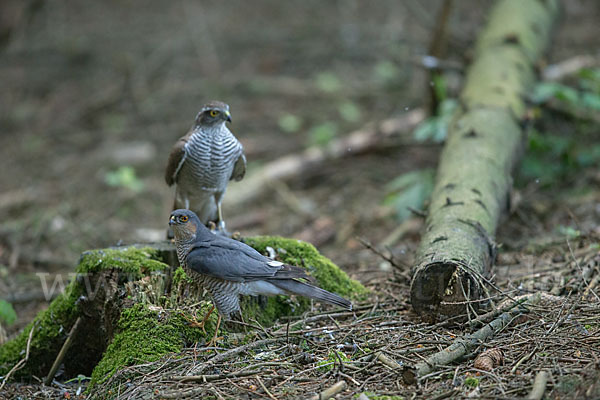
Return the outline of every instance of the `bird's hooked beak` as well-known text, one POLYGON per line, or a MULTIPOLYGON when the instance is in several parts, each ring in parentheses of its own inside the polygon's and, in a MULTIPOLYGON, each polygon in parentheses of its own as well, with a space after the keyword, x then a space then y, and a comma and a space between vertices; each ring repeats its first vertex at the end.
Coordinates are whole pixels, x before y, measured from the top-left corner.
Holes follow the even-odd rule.
POLYGON ((225 111, 224 113, 226 117, 226 121, 230 122, 231 124, 232 120, 231 115, 229 111, 225 111))
POLYGON ((176 222, 175 216, 173 215, 171 215, 169 221, 169 225, 171 226, 175 224, 176 222))

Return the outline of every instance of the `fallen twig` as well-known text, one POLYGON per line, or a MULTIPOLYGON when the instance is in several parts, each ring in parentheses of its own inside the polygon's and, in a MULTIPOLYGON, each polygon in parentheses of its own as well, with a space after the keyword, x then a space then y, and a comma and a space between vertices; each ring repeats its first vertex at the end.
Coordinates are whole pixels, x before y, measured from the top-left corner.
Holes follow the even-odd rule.
POLYGON ((177 381, 184 383, 185 382, 199 382, 203 383, 208 382, 230 378, 234 378, 251 376, 256 375, 264 371, 238 371, 233 373, 223 374, 218 374, 196 375, 176 376, 172 376, 171 379, 177 381))
POLYGON ((414 384, 422 377, 432 372, 439 366, 447 365, 472 351, 488 338, 492 336, 508 325, 514 318, 523 313, 528 312, 524 306, 537 304, 542 297, 541 293, 528 295, 528 300, 521 306, 516 309, 503 313, 498 317, 474 333, 455 340, 453 344, 439 352, 433 354, 423 361, 413 366, 405 367, 403 374, 404 381, 409 384, 414 384))
POLYGON ((344 381, 340 381, 335 384, 327 389, 323 391, 319 394, 310 398, 312 400, 327 400, 333 397, 347 388, 347 383, 344 381))
POLYGON ((378 352, 375 358, 383 364, 393 369, 397 369, 400 367, 399 363, 380 352, 378 352))
POLYGON ((0 385, 0 390, 1 392, 10 377, 13 373, 20 369, 25 365, 29 358, 30 352, 30 348, 33 335, 33 332, 36 327, 37 326, 33 325, 30 331, 27 342, 25 358, 20 360, 7 374, 0 385))
POLYGON ((529 400, 541 400, 545 392, 547 383, 549 378, 549 373, 542 370, 536 375, 531 392, 529 394, 526 399, 529 400))
POLYGON ((230 358, 235 356, 250 349, 269 344, 279 342, 285 341, 285 338, 270 338, 260 340, 241 346, 232 349, 224 352, 215 356, 209 360, 205 363, 196 368, 194 372, 198 373, 203 371, 212 365, 230 358))
POLYGON ((360 243, 366 248, 386 261, 392 266, 397 269, 398 273, 410 282, 410 275, 405 270, 409 269, 408 265, 400 261, 397 261, 393 256, 390 250, 390 255, 388 256, 378 249, 367 240, 361 237, 357 237, 360 243))
POLYGON ((67 352, 71 345, 74 336, 78 328, 81 321, 81 317, 78 317, 76 321, 69 332, 68 336, 60 350, 47 376, 44 380, 44 385, 50 385, 55 375, 67 352))
POLYGON ((278 400, 267 388, 262 381, 258 375, 256 378, 259 384, 264 391, 268 396, 270 398, 273 400, 278 400))
POLYGON ((589 55, 578 55, 546 67, 543 72, 543 80, 555 81, 563 79, 566 76, 576 73, 581 69, 594 67, 600 65, 600 58, 589 55))

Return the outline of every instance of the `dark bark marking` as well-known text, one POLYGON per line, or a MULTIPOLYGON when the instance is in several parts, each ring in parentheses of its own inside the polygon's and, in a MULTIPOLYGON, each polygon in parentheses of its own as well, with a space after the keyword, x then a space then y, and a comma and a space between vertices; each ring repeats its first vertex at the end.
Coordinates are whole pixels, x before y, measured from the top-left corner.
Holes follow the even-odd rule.
POLYGON ((503 41, 507 44, 520 44, 520 39, 518 34, 514 33, 510 33, 505 36, 503 41))
POLYGON ((486 212, 489 216, 490 213, 487 207, 481 200, 477 199, 473 201, 475 201, 475 203, 476 203, 482 207, 486 212))
POLYGON ((432 244, 435 243, 442 241, 446 241, 449 239, 445 236, 441 236, 436 238, 432 241, 432 244))
POLYGON ((447 196, 445 205, 443 207, 453 206, 460 205, 464 205, 464 202, 460 201, 458 202, 454 202, 448 197, 447 196))
POLYGON ((477 132, 474 132, 476 131, 472 129, 463 135, 463 137, 468 138, 474 138, 478 136, 477 132))

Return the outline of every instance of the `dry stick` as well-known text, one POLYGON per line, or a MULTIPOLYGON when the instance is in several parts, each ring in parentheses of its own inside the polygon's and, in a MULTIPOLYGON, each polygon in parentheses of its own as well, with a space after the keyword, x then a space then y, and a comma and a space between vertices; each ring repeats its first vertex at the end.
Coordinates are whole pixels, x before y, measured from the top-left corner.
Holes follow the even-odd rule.
POLYGON ((310 398, 310 400, 327 400, 333 397, 347 388, 347 383, 344 381, 340 381, 335 384, 327 389, 323 391, 319 394, 310 398))
POLYGON ((261 387, 265 392, 268 396, 270 398, 273 400, 278 400, 267 388, 262 381, 259 376, 256 376, 256 378, 261 387))
POLYGON ((439 352, 433 354, 417 364, 413 367, 405 367, 403 371, 403 378, 406 383, 411 384, 415 384, 421 378, 431 373, 439 366, 446 365, 469 353, 487 339, 505 327, 516 317, 528 311, 524 306, 537 304, 542 298, 541 292, 527 296, 528 300, 521 307, 503 313, 497 318, 474 333, 455 340, 453 344, 439 352))
POLYGON ((393 267, 397 270, 397 273, 405 279, 410 282, 411 278, 410 274, 404 270, 409 270, 409 266, 401 261, 397 262, 394 257, 391 251, 389 256, 386 255, 369 242, 368 240, 360 237, 357 237, 360 243, 366 248, 389 263, 393 267))
POLYGON ((588 54, 578 55, 549 66, 544 69, 542 76, 544 80, 557 81, 575 73, 584 68, 588 68, 600 66, 600 57, 596 57, 588 54))
POLYGON ((393 369, 398 369, 401 365, 396 361, 390 358, 381 352, 378 352, 375 358, 383 364, 393 369))
POLYGON ((200 382, 204 383, 224 379, 231 378, 244 377, 256 375, 264 371, 238 371, 233 373, 225 374, 216 374, 198 375, 176 376, 172 376, 170 379, 178 381, 183 383, 186 382, 200 382))
POLYGON ((217 363, 225 360, 253 348, 268 344, 285 341, 285 338, 270 338, 256 341, 239 347, 234 348, 223 353, 217 355, 213 357, 203 364, 197 369, 199 373, 203 371, 207 368, 217 363))
POLYGON ((404 267, 408 267, 409 266, 401 261, 397 262, 391 253, 389 256, 385 254, 377 248, 366 239, 361 237, 356 237, 362 245, 369 250, 391 264, 394 268, 401 269, 404 267))
POLYGON ((534 381, 533 386, 531 391, 526 399, 529 400, 541 400, 543 397, 549 377, 549 372, 541 370, 536 376, 534 381))
POLYGON ((287 155, 270 162, 245 178, 245 185, 233 185, 228 193, 228 201, 230 207, 249 201, 264 192, 264 188, 272 181, 283 181, 299 175, 328 161, 365 152, 377 146, 389 138, 400 133, 407 132, 412 129, 425 118, 425 112, 421 109, 414 109, 397 118, 390 118, 374 124, 370 124, 345 136, 341 139, 333 141, 323 148, 313 147, 300 153, 287 155))
POLYGON ((593 292, 593 289, 597 286, 600 281, 600 273, 598 273, 590 282, 589 284, 582 295, 580 299, 583 300, 587 297, 591 290, 596 297, 598 296, 593 292))
POLYGON ((1 392, 10 377, 13 373, 22 368, 28 360, 30 352, 30 347, 33 335, 33 332, 36 326, 34 325, 31 329, 29 334, 27 343, 26 348, 26 353, 25 358, 20 360, 7 374, 4 378, 1 385, 0 386, 0 390, 1 392))
POLYGON ((78 317, 75 323, 72 327, 68 335, 68 336, 58 354, 47 376, 44 381, 44 385, 50 385, 55 375, 67 352, 71 345, 73 337, 77 330, 81 321, 81 317, 78 317))

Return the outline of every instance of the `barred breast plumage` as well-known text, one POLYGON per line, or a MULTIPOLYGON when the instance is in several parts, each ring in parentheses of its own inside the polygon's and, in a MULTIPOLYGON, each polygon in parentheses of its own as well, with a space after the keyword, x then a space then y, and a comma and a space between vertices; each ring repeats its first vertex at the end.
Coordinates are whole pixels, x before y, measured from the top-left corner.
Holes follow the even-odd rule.
POLYGON ((246 163, 241 144, 226 126, 226 122, 231 121, 228 104, 218 102, 211 102, 204 106, 196 118, 196 122, 188 134, 183 137, 176 143, 171 152, 165 173, 166 180, 169 185, 176 184, 176 193, 173 209, 181 208, 189 209, 195 212, 204 224, 212 221, 218 224, 219 229, 225 230, 221 209, 221 203, 230 179, 241 180, 244 176, 246 163))
POLYGON ((199 129, 194 132, 185 146, 186 157, 186 161, 180 172, 180 180, 192 180, 192 186, 201 188, 204 190, 218 192, 224 192, 232 174, 235 163, 242 153, 242 146, 239 142, 227 128, 225 125, 211 129, 199 129))

